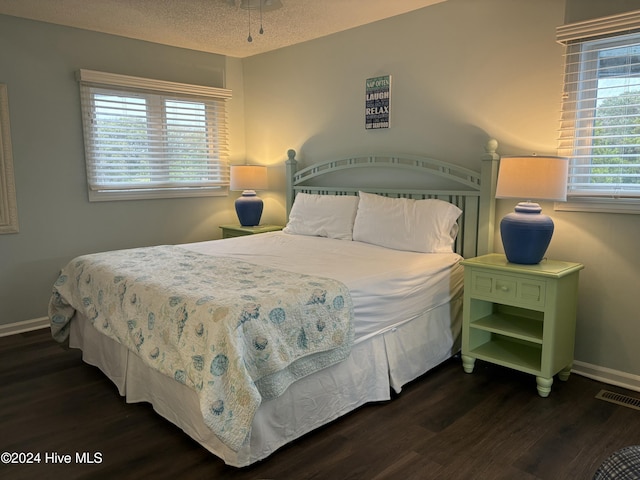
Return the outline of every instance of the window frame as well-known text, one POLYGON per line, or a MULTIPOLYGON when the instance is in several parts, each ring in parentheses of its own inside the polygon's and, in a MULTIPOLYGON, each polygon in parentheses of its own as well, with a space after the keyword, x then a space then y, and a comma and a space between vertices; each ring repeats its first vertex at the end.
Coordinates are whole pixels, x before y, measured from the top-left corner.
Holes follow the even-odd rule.
POLYGON ((8 97, 8 92, 6 84, 0 84, 0 234, 6 234, 19 233, 19 227, 16 196, 10 125, 8 97))
MULTIPOLYGON (((229 195, 229 164, 227 156, 227 126, 225 102, 231 98, 231 90, 212 87, 186 84, 87 70, 82 69, 77 74, 80 88, 88 195, 90 201, 107 201, 170 198, 216 196, 229 195), (155 118, 161 118, 161 122, 155 124, 149 129, 162 139, 159 148, 163 150, 170 150, 166 127, 170 124, 165 106, 170 102, 198 103, 202 102, 204 106, 206 149, 211 168, 219 171, 219 181, 209 181, 199 185, 166 182, 156 184, 147 188, 139 184, 121 188, 105 185, 103 189, 96 182, 97 176, 92 153, 95 130, 92 123, 97 95, 110 94, 133 98, 152 98, 155 103, 155 118)), ((158 164, 149 168, 149 174, 159 171, 162 167, 158 164)), ((143 115, 147 122, 152 118, 151 109, 143 115)))
MULTIPOLYGON (((594 95, 586 99, 578 99, 577 95, 583 91, 589 82, 594 88, 598 80, 596 71, 590 76, 583 78, 583 66, 598 59, 598 51, 623 45, 632 45, 640 43, 640 38, 631 40, 630 34, 640 35, 640 10, 562 26, 557 28, 557 40, 567 48, 566 58, 580 58, 578 66, 570 61, 565 62, 563 109, 558 154, 571 158, 570 168, 581 161, 573 155, 575 146, 567 146, 567 139, 575 140, 576 144, 584 146, 585 138, 591 135, 575 135, 574 133, 581 119, 577 113, 588 109, 583 103, 573 117, 568 117, 565 111, 566 103, 591 101, 591 111, 595 111, 598 97, 594 95), (582 51, 585 45, 595 45, 597 49, 586 53, 582 51), (567 130, 570 134, 566 135, 567 130)), ((618 195, 612 192, 604 195, 593 194, 583 191, 572 192, 569 184, 566 202, 555 204, 555 210, 615 213, 640 213, 640 191, 618 195)), ((588 147, 595 147, 590 140, 588 147)))

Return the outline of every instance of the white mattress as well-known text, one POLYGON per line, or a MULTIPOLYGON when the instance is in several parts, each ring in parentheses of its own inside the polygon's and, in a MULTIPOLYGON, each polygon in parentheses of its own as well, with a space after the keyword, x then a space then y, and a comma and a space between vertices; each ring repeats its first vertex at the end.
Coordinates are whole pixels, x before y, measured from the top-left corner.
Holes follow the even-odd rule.
POLYGON ((458 262, 463 258, 454 253, 429 254, 394 250, 360 242, 288 234, 281 232, 271 232, 266 234, 182 245, 186 249, 209 255, 230 256, 247 262, 300 273, 328 277, 342 282, 350 289, 354 307, 356 342, 398 326, 399 322, 409 321, 449 301, 460 293, 463 287, 463 268, 458 262))

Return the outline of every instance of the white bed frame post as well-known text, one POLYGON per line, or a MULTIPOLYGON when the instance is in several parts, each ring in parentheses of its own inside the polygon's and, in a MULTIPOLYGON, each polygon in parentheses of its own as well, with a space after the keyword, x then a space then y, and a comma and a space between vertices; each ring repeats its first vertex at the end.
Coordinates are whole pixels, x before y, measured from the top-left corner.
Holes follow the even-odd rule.
POLYGON ((297 166, 298 162, 295 158, 296 154, 296 151, 292 149, 287 150, 288 159, 286 162, 286 176, 287 180, 286 201, 286 214, 288 219, 293 204, 294 198, 293 179, 295 174, 297 170, 297 166))
POLYGON ((477 255, 482 255, 488 253, 493 252, 493 246, 495 227, 495 197, 497 181, 497 176, 500 156, 496 153, 498 145, 497 139, 490 139, 487 143, 485 148, 486 152, 482 157, 481 174, 481 188, 478 233, 478 240, 477 255))

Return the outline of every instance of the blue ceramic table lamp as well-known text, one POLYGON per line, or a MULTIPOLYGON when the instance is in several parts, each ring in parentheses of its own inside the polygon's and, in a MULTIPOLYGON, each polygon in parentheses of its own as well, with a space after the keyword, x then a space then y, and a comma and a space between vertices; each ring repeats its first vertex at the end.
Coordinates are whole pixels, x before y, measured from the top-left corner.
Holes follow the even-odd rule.
POLYGON ((509 262, 520 264, 537 264, 542 260, 553 235, 554 224, 551 218, 541 213, 540 204, 531 202, 533 200, 566 201, 568 164, 568 159, 563 157, 537 156, 501 156, 497 183, 496 198, 515 198, 526 199, 530 201, 518 203, 514 212, 505 216, 500 223, 500 230, 505 254, 509 262))
POLYGON ((263 209, 263 201, 257 195, 255 190, 263 190, 267 188, 267 171, 266 166, 252 165, 237 165, 231 167, 231 175, 230 188, 232 191, 236 190, 243 191, 242 195, 235 201, 235 207, 238 218, 242 226, 255 226, 259 225, 263 209))

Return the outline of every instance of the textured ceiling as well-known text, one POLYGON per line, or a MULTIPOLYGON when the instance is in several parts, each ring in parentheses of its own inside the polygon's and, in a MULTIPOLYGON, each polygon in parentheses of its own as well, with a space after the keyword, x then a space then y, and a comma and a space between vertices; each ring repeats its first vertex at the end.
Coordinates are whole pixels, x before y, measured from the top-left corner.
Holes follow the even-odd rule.
POLYGON ((270 0, 283 6, 272 11, 266 6, 261 16, 265 34, 260 34, 260 14, 258 10, 248 10, 240 7, 241 0, 0 0, 0 14, 15 16, 106 33, 158 43, 242 58, 317 38, 445 1, 439 0, 270 0), (249 25, 253 41, 248 43, 249 25))

